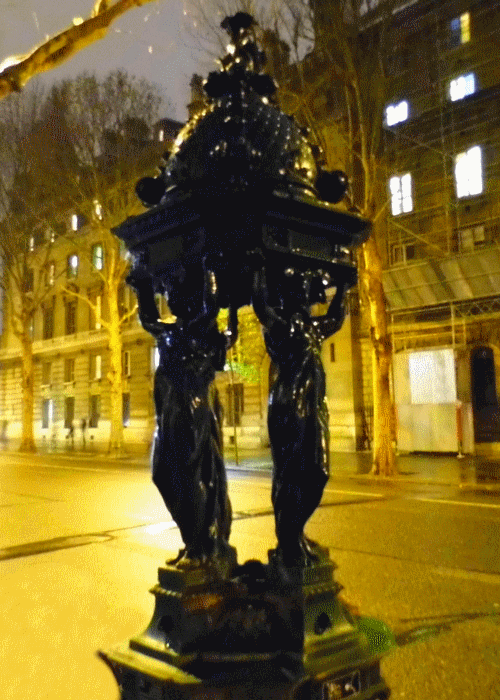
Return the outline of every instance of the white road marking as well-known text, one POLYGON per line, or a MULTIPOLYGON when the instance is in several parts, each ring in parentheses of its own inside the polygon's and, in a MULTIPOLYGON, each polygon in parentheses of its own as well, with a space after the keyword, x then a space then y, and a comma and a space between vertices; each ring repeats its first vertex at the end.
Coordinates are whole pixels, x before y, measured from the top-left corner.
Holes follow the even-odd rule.
POLYGON ((123 469, 113 468, 82 467, 53 464, 27 464, 23 461, 15 461, 13 460, 8 462, 9 466, 18 466, 30 469, 45 469, 75 471, 84 471, 104 473, 118 473, 122 474, 127 473, 132 473, 123 469))
MULTIPOLYGON (((363 496, 369 498, 385 498, 384 494, 380 494, 371 492, 363 492, 346 490, 325 488, 324 493, 327 494, 344 494, 354 496, 363 496)), ((236 479, 238 480, 230 480, 231 487, 233 488, 237 485, 249 486, 253 487, 258 486, 271 490, 271 483, 264 483, 257 481, 236 479)))
POLYGON ((364 496, 372 498, 386 498, 383 494, 374 493, 370 492, 363 492, 346 490, 334 489, 325 489, 323 493, 339 494, 343 494, 357 496, 364 496))
POLYGON ((176 527, 175 521, 166 521, 164 522, 156 523, 151 525, 145 526, 144 529, 145 532, 151 535, 155 535, 165 531, 165 530, 172 529, 176 527))
POLYGON ((35 465, 30 468, 39 468, 60 469, 70 471, 84 471, 106 473, 119 473, 123 474, 125 472, 121 469, 109 468, 77 467, 72 467, 61 465, 35 465))
POLYGON ((454 505, 472 507, 500 509, 500 504, 482 503, 453 500, 444 499, 430 498, 419 497, 415 496, 416 497, 410 497, 410 500, 415 500, 428 503, 434 503, 454 505))
POLYGON ((482 583, 499 584, 500 582, 500 574, 487 573, 481 572, 469 571, 461 569, 457 569, 442 567, 434 567, 430 570, 435 574, 442 576, 448 576, 461 579, 477 581, 482 583))

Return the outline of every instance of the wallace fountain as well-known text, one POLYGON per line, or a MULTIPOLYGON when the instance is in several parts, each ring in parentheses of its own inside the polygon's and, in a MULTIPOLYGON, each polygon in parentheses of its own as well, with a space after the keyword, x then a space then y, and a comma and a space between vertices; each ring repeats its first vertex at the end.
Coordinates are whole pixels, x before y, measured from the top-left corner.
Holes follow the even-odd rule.
POLYGON ((369 237, 370 222, 335 205, 347 191, 347 176, 322 169, 319 150, 308 139, 307 133, 277 107, 274 80, 264 72, 265 56, 256 43, 254 19, 241 12, 221 23, 230 35, 228 53, 204 83, 207 107, 183 128, 158 177, 142 178, 135 190, 148 211, 124 222, 115 232, 125 243, 133 260, 128 282, 136 290, 141 324, 156 339, 160 358, 153 389, 157 423, 152 452, 153 480, 182 536, 184 547, 175 558, 159 568, 159 580, 152 590, 157 603, 147 631, 101 654, 117 678, 122 700, 257 699, 331 700, 353 696, 359 700, 386 700, 391 693, 380 675, 380 658, 391 646, 392 634, 383 623, 354 613, 341 599, 328 550, 304 536, 304 526, 319 504, 329 473, 328 413, 325 397, 325 376, 320 357, 321 343, 343 325, 345 294, 357 281, 351 250, 369 237), (277 373, 269 395, 268 426, 273 462, 272 495, 277 543, 265 563, 253 560, 239 565, 236 551, 230 544, 231 512, 222 453, 221 413, 210 385, 238 334, 238 308, 251 304, 263 328, 266 347, 277 373), (164 294, 176 321, 161 322, 154 297, 164 294), (216 320, 221 309, 228 309, 226 331, 220 331, 216 320), (314 315, 310 309, 321 303, 324 315, 314 315))

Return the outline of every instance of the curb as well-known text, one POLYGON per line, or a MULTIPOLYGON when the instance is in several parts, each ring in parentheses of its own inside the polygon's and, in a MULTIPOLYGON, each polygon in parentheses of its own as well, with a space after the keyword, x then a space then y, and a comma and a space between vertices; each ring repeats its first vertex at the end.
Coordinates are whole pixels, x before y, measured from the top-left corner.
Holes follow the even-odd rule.
MULTIPOLYGON (((500 494, 500 482, 462 482, 458 479, 446 478, 442 480, 430 477, 414 477, 398 474, 390 477, 373 475, 368 473, 355 473, 345 471, 341 472, 333 470, 329 478, 330 483, 344 479, 360 481, 366 483, 385 485, 408 484, 430 486, 458 487, 462 492, 486 492, 493 495, 500 494)), ((110 465, 145 469, 149 468, 149 455, 126 455, 118 457, 111 457, 105 453, 93 452, 74 452, 60 453, 37 453, 37 457, 45 457, 56 461, 72 461, 105 462, 110 465)), ((226 462, 226 469, 232 472, 270 474, 272 470, 272 461, 265 458, 254 458, 254 460, 243 460, 238 465, 232 460, 226 462)), ((27 458, 31 456, 13 451, 4 451, 3 453, 27 458)))
MULTIPOLYGON (((417 484, 433 486, 438 486, 457 487, 463 490, 500 492, 500 484, 462 482, 453 480, 439 480, 428 478, 409 478, 402 476, 387 477, 381 476, 374 476, 363 474, 347 474, 346 478, 354 480, 360 480, 377 484, 386 483, 396 484, 401 483, 417 484)), ((337 474, 333 479, 341 479, 337 474)))

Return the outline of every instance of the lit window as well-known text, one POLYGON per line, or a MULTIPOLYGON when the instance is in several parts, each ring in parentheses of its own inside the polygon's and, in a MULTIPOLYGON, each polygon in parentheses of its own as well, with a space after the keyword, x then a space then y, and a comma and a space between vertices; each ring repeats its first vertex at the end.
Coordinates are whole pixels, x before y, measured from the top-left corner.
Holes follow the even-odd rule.
POLYGON ((78 273, 79 259, 77 254, 73 254, 68 257, 67 262, 67 278, 73 278, 77 277, 78 273))
POLYGON ((90 355, 90 380, 98 380, 102 378, 102 357, 100 354, 90 355))
POLYGON ((79 227, 79 219, 77 214, 73 214, 71 217, 71 227, 73 231, 77 231, 79 227))
POLYGON ((456 193, 458 198, 480 194, 483 190, 482 161, 481 147, 475 146, 466 151, 455 156, 455 173, 456 193))
POLYGON ((412 181, 410 172, 400 176, 395 176, 390 178, 391 207, 393 215, 398 215, 402 213, 406 213, 412 211, 413 207, 412 190, 412 181))
POLYGON ((42 404, 42 429, 48 429, 52 425, 54 416, 54 405, 52 399, 43 399, 42 404))
POLYGON ((163 142, 164 138, 164 130, 162 129, 159 130, 158 140, 161 142, 163 142))
POLYGON ((362 0, 362 1, 359 6, 359 15, 362 16, 366 14, 368 12, 375 9, 379 4, 379 0, 362 0))
POLYGON ((33 235, 32 234, 29 238, 29 248, 30 252, 33 252, 35 248, 35 236, 33 235))
POLYGON ((97 218, 101 220, 102 218, 102 207, 98 200, 95 198, 93 202, 94 206, 94 211, 97 218))
POLYGON ((92 260, 92 265, 95 270, 103 270, 104 259, 103 246, 101 243, 96 243, 98 244, 93 245, 91 254, 92 260))
POLYGON ((46 287, 50 287, 54 286, 55 280, 55 263, 50 261, 47 265, 45 272, 45 283, 46 287))
POLYGON ((462 76, 450 81, 449 88, 449 93, 451 101, 455 101, 460 100, 467 96, 472 95, 475 91, 475 77, 474 73, 470 73, 462 76))
POLYGON ((471 37, 470 24, 470 13, 467 12, 451 20, 450 25, 450 42, 452 46, 457 46, 469 42, 471 37))
POLYGON ((396 124, 408 120, 408 101, 402 101, 397 104, 393 104, 386 107, 386 122, 387 126, 392 126, 396 124))

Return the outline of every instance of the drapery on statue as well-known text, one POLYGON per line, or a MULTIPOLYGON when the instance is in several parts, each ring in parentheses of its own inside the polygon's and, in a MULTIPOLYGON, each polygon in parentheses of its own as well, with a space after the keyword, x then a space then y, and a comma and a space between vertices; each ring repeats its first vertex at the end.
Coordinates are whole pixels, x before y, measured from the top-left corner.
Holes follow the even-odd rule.
POLYGON ((345 286, 340 282, 324 316, 312 316, 310 307, 314 303, 325 300, 320 284, 327 279, 321 270, 304 272, 289 269, 280 275, 274 271, 270 276, 264 267, 255 273, 252 302, 255 312, 263 326, 267 351, 277 371, 277 377, 269 392, 268 427, 273 460, 272 502, 274 510, 278 546, 276 554, 285 566, 303 566, 315 559, 314 544, 303 535, 304 526, 319 504, 329 475, 329 436, 325 378, 321 357, 321 343, 341 328, 345 316, 344 301, 345 286), (314 286, 321 293, 318 300, 314 286))
POLYGON ((224 333, 219 332, 216 320, 218 311, 216 280, 213 274, 197 265, 182 282, 170 283, 168 297, 171 310, 178 316, 176 322, 166 323, 160 320, 155 299, 155 286, 152 278, 140 263, 134 266, 127 280, 137 293, 140 320, 144 328, 156 339, 159 352, 159 362, 154 379, 154 399, 157 421, 152 454, 153 480, 180 531, 185 546, 175 563, 195 565, 203 563, 209 558, 223 558, 231 552, 228 545, 231 523, 231 510, 227 492, 226 476, 221 453, 222 444, 219 407, 210 395, 210 388, 216 371, 224 369, 226 350, 235 342, 237 317, 234 312, 230 313, 228 330, 224 333))

